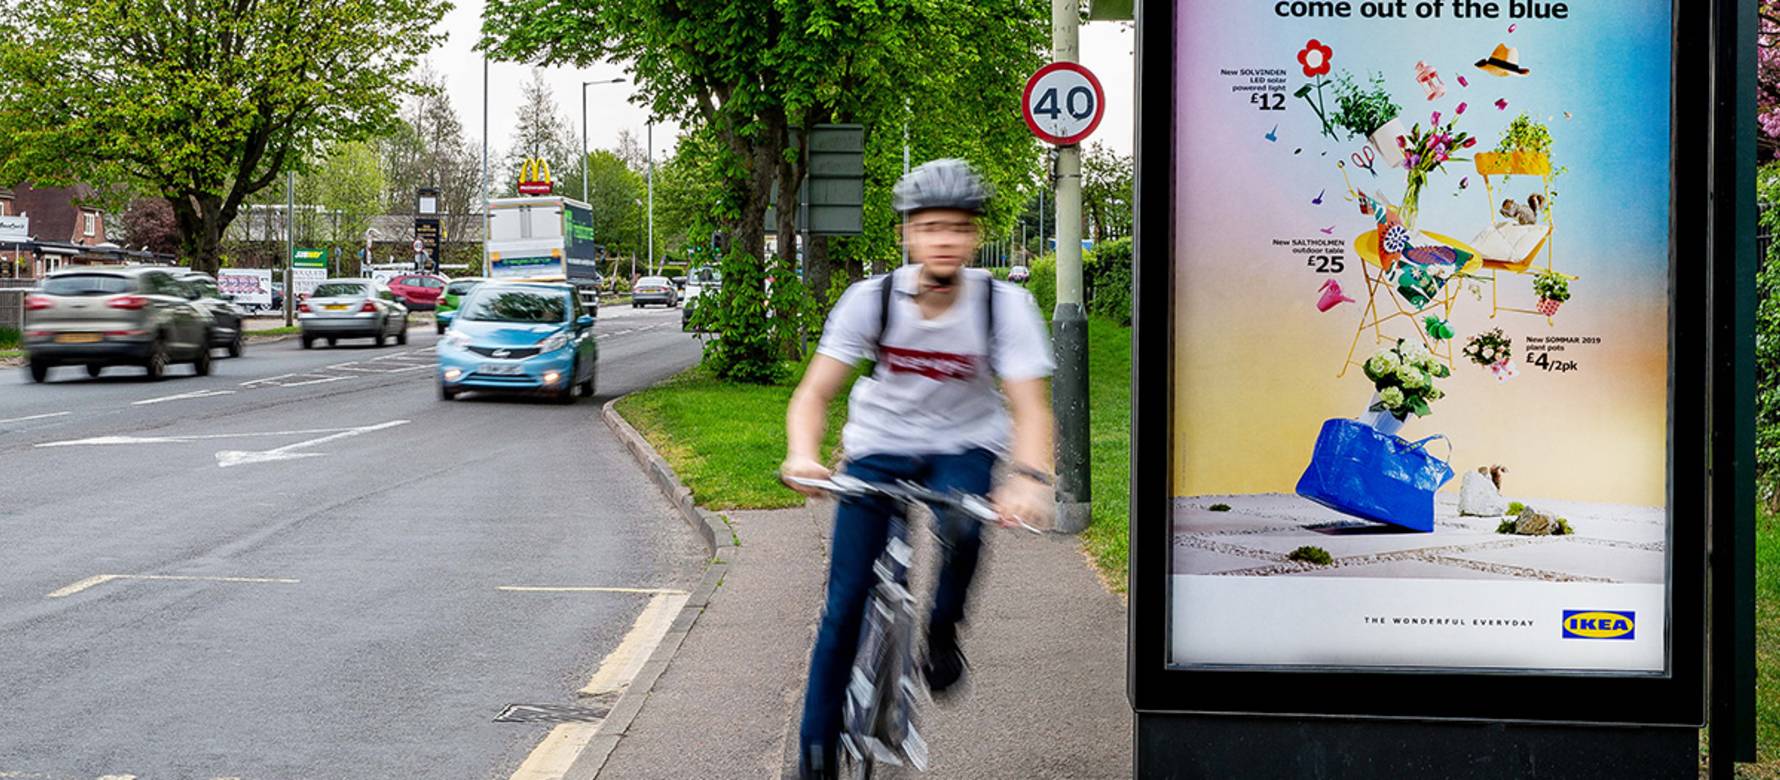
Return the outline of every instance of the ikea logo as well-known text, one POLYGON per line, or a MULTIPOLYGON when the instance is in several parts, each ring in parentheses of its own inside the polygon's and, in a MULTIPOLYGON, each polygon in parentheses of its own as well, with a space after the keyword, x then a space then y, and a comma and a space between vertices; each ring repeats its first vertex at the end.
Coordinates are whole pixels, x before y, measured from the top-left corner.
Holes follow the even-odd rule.
POLYGON ((1634 638, 1635 621, 1633 611, 1605 611, 1565 610, 1563 614, 1562 629, 1562 638, 1587 639, 1614 639, 1629 640, 1634 638))

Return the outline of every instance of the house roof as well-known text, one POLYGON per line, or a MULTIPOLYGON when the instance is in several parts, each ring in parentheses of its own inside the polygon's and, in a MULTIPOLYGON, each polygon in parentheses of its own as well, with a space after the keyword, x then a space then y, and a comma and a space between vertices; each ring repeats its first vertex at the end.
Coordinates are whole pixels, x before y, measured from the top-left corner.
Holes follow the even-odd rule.
POLYGON ((31 233, 38 238, 54 241, 70 241, 75 239, 82 211, 75 203, 77 199, 90 197, 97 193, 91 186, 84 185, 62 188, 37 188, 27 185, 14 186, 12 212, 29 214, 31 222, 31 233))

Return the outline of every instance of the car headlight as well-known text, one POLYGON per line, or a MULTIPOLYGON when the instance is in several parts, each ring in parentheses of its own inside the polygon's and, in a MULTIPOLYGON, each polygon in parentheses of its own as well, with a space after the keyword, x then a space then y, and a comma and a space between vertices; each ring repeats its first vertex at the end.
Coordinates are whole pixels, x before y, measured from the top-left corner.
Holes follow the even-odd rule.
POLYGON ((461 348, 469 346, 471 340, 465 333, 454 330, 448 330, 440 342, 446 345, 461 348))
POLYGON ((540 346, 540 352, 543 353, 553 352, 566 346, 568 342, 568 337, 566 333, 562 332, 558 332, 546 339, 540 346))

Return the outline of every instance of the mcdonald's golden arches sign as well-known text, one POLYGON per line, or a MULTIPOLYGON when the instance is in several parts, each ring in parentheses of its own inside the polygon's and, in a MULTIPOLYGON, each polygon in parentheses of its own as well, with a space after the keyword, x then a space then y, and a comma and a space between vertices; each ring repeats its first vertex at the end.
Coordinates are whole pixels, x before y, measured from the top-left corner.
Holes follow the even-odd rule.
POLYGON ((547 160, 540 158, 526 159, 522 164, 517 190, 522 194, 529 195, 547 195, 553 192, 553 184, 547 160))

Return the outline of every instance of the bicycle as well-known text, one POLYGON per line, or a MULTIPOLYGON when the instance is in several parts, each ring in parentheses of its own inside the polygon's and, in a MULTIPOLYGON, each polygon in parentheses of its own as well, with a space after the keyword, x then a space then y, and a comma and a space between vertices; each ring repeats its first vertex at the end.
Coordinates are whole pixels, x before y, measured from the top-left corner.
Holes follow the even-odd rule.
MULTIPOLYGON (((918 626, 917 601, 906 585, 914 550, 907 540, 907 511, 893 518, 886 547, 873 566, 877 580, 866 606, 859 645, 851 670, 843 712, 839 755, 844 777, 868 780, 879 765, 926 770, 929 751, 917 728, 917 667, 911 654, 918 626)), ((983 524, 998 524, 999 515, 983 497, 958 492, 940 493, 911 482, 874 483, 839 473, 825 480, 785 477, 786 481, 826 492, 838 498, 891 498, 907 509, 920 505, 957 510, 983 524)), ((1044 532, 1021 521, 1018 526, 1036 535, 1044 532)))

